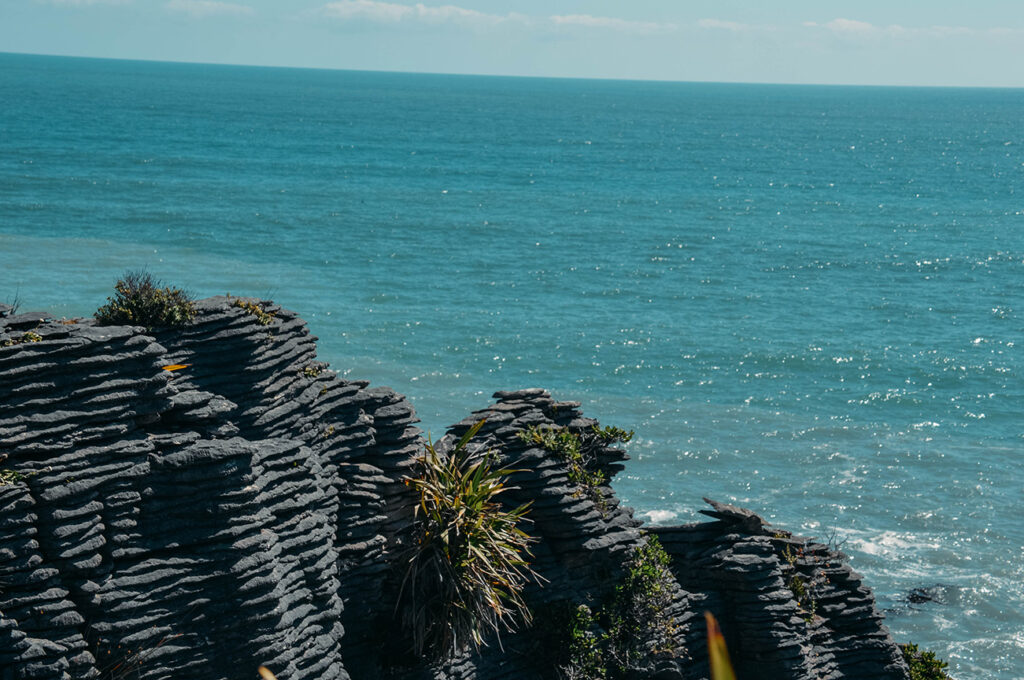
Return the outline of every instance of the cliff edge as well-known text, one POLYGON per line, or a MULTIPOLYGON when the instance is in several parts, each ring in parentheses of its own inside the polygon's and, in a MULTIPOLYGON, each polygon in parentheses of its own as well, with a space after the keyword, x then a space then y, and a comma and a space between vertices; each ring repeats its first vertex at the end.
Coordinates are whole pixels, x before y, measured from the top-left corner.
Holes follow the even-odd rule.
POLYGON ((577 677, 708 678, 704 610, 713 612, 722 625, 739 678, 909 678, 907 667, 861 579, 828 547, 772 527, 751 511, 709 501, 709 521, 673 527, 644 527, 616 498, 610 484, 627 457, 576 402, 559 402, 543 389, 497 392, 494 401, 455 425, 436 447, 443 452, 483 419, 473 444, 512 472, 505 504, 530 503, 528 532, 536 539, 530 564, 538 576, 523 591, 535 623, 443 661, 416 659, 397 612, 416 498, 407 483, 426 445, 410 402, 391 390, 341 378, 316 358, 316 339, 297 315, 268 301, 222 296, 198 301, 194 321, 178 330, 99 325, 92 319, 62 320, 0 308, 0 679, 117 678, 220 680, 253 677, 263 663, 282 680, 429 678, 449 680, 577 677), (642 600, 624 598, 652 558, 658 586, 642 600), (586 455, 565 455, 544 433, 565 433, 586 455), (646 622, 623 625, 640 611, 646 622))

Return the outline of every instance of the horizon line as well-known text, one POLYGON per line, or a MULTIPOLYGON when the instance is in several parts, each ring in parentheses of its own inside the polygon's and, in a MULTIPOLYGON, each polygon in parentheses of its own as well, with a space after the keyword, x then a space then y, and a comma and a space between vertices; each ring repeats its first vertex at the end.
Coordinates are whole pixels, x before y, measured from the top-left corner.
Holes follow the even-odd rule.
POLYGON ((408 75, 495 78, 550 80, 569 80, 679 84, 740 85, 801 87, 936 89, 1015 90, 1024 89, 1024 85, 933 85, 911 84, 848 83, 763 81, 721 80, 672 80, 656 78, 639 78, 557 75, 531 75, 500 73, 482 73, 392 70, 388 69, 361 69, 325 66, 307 66, 199 61, 170 59, 154 59, 135 57, 118 57, 32 52, 11 52, 0 49, 0 56, 23 56, 66 59, 73 59, 223 67, 237 68, 282 69, 408 75))

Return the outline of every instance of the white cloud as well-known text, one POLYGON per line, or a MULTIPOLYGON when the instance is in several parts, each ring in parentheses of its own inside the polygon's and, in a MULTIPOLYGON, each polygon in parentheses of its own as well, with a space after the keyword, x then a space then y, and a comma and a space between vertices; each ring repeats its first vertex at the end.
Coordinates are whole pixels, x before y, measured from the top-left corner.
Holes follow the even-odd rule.
POLYGON ((415 8, 417 17, 423 21, 440 23, 451 22, 469 24, 495 24, 507 20, 503 16, 488 14, 473 10, 451 5, 433 7, 417 4, 415 8))
MULTIPOLYGON (((474 29, 511 25, 526 26, 542 30, 559 29, 600 30, 639 34, 666 33, 680 30, 680 26, 674 23, 636 20, 586 14, 553 15, 546 17, 532 17, 517 13, 492 14, 451 4, 440 5, 410 4, 377 0, 335 0, 310 12, 315 15, 341 21, 363 21, 384 24, 451 24, 474 29)), ((980 34, 999 35, 1015 35, 1023 32, 1016 29, 973 29, 955 26, 905 27, 897 24, 879 25, 864 21, 842 17, 823 23, 804 21, 799 27, 755 24, 712 18, 699 19, 696 28, 737 33, 778 33, 796 30, 812 30, 826 33, 852 41, 923 37, 939 38, 980 34)), ((207 0, 171 0, 167 5, 182 9, 189 5, 193 14, 229 13, 228 8, 249 12, 250 8, 230 3, 207 0)), ((86 4, 101 2, 128 2, 132 0, 47 0, 55 3, 86 4)))
MULTIPOLYGON (((942 37, 949 36, 955 36, 972 35, 978 32, 973 29, 961 26, 931 26, 926 30, 931 34, 942 37)), ((988 32, 997 32, 1003 30, 1011 32, 1018 32, 1011 29, 1000 29, 992 29, 988 32)))
POLYGON ((838 18, 822 24, 810 21, 802 23, 804 27, 815 29, 825 29, 837 35, 852 39, 877 39, 885 37, 892 38, 911 37, 940 38, 971 36, 982 34, 994 35, 1019 33, 1019 30, 995 28, 991 29, 977 29, 961 26, 947 26, 937 25, 922 27, 906 27, 896 24, 883 26, 862 21, 845 18, 838 18))
POLYGON ((371 0, 343 0, 339 2, 329 3, 322 8, 322 13, 328 16, 343 20, 361 19, 385 23, 391 23, 398 22, 411 17, 414 11, 413 7, 394 3, 378 2, 371 0))
POLYGON ((676 24, 629 20, 611 17, 596 16, 585 14, 574 14, 572 15, 555 15, 550 17, 550 21, 557 26, 575 26, 589 28, 594 28, 636 33, 649 33, 673 31, 677 28, 676 24))
POLYGON ((639 33, 649 33, 675 30, 677 25, 582 14, 556 15, 545 18, 527 16, 519 13, 491 14, 455 5, 444 5, 432 6, 421 3, 407 4, 374 0, 337 0, 321 7, 317 13, 323 16, 343 21, 361 20, 384 24, 420 23, 431 24, 454 24, 475 28, 514 24, 526 26, 557 28, 573 27, 639 33))
POLYGON ((853 34, 868 34, 876 32, 880 29, 871 23, 843 18, 837 18, 823 25, 823 27, 830 30, 838 33, 853 34))
POLYGON ((184 13, 196 18, 219 15, 232 15, 236 16, 253 14, 253 8, 245 5, 211 0, 170 0, 164 5, 168 10, 184 13))
POLYGON ((104 5, 120 5, 129 4, 133 0, 34 0, 40 4, 48 4, 60 6, 81 6, 104 5))
POLYGON ((321 15, 344 21, 361 20, 382 23, 391 23, 412 22, 438 24, 453 23, 465 26, 476 27, 492 26, 511 21, 523 21, 526 17, 513 13, 502 15, 489 14, 453 5, 429 6, 419 3, 411 5, 370 0, 340 0, 323 6, 320 10, 321 15))
MULTIPOLYGON (((1014 37, 1024 34, 1024 29, 1001 27, 991 28, 986 31, 989 35, 996 36, 1009 36, 1014 37)), ((964 29, 961 27, 935 27, 933 28, 951 31, 957 31, 956 35, 963 35, 962 31, 968 31, 971 29, 964 29)))
POLYGON ((759 29, 763 29, 763 27, 731 21, 717 20, 719 19, 702 19, 697 22, 700 28, 709 29, 718 29, 736 32, 741 32, 759 29))

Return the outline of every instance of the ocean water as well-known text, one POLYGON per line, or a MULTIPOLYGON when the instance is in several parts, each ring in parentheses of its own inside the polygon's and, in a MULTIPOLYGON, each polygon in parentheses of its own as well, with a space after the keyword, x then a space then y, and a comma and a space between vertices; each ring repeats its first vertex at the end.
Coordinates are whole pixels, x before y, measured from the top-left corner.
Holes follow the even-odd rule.
POLYGON ((704 496, 749 506, 784 528, 836 541, 874 589, 896 637, 937 651, 957 678, 1024 678, 1024 200, 1024 90, 813 87, 529 79, 255 68, 0 55, 0 300, 62 316, 91 315, 124 270, 142 268, 197 294, 263 295, 300 311, 320 340, 321 356, 342 374, 391 386, 409 396, 434 437, 500 390, 536 385, 584 403, 585 413, 637 432, 627 469, 614 485, 639 514, 657 522, 693 521, 704 496), (908 603, 913 588, 927 588, 937 602, 908 603))

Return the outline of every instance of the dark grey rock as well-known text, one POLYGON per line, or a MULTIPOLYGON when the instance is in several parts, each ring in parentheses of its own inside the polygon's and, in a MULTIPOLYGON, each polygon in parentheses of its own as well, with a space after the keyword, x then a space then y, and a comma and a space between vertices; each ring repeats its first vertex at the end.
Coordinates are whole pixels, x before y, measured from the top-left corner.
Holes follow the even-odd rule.
MULTIPOLYGON (((0 339, 19 338, 30 329, 43 340, 0 348, 0 459, 27 478, 0 488, 0 678, 126 678, 217 680, 249 676, 263 662, 283 680, 398 678, 443 680, 553 678, 556 662, 544 648, 551 631, 538 624, 439 666, 409 658, 409 641, 395 617, 416 497, 402 479, 415 473, 425 444, 412 404, 390 389, 342 379, 317 360, 315 340, 300 318, 268 301, 224 296, 198 301, 195 323, 173 331, 97 325, 91 320, 54 321, 44 313, 18 314, 0 304, 0 339), (235 302, 256 302, 272 316, 267 326, 235 302), (188 364, 173 373, 161 367, 188 364)), ((708 500, 714 522, 651 529, 671 556, 673 579, 667 612, 674 625, 666 648, 634 658, 630 678, 707 678, 702 611, 714 610, 727 634, 741 678, 906 678, 906 669, 862 580, 827 547, 772 529, 752 511, 708 500), (786 585, 795 575, 811 583, 817 603, 812 616, 786 585)), ((541 577, 524 594, 538 617, 559 607, 605 602, 614 595, 626 557, 648 540, 631 509, 621 505, 608 483, 586 490, 571 481, 565 461, 518 438, 529 426, 564 427, 584 435, 598 422, 582 414, 576 401, 557 401, 542 388, 495 392, 496 401, 455 424, 436 446, 444 452, 476 422, 487 419, 476 440, 503 465, 516 467, 504 503, 531 503, 529 532, 538 538, 531 564, 541 577)), ((589 448, 587 465, 611 480, 628 457, 624 451, 597 443, 589 448)))

